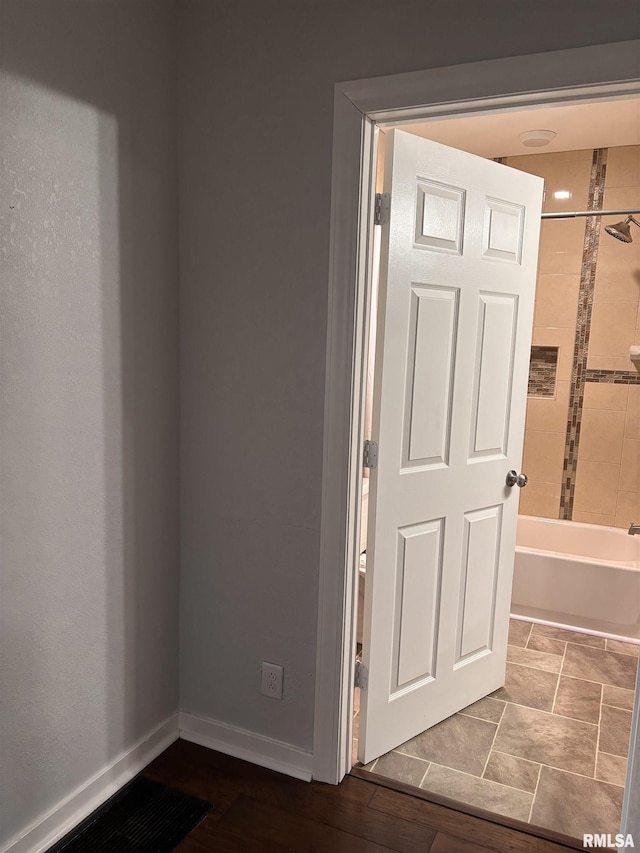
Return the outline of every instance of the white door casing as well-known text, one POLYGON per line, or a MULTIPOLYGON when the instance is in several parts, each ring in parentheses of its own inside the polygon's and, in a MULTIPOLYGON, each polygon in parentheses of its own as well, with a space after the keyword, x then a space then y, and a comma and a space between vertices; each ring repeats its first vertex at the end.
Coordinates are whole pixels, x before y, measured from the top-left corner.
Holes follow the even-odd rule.
POLYGON ((378 443, 378 466, 371 475, 363 661, 368 670, 368 689, 362 693, 358 759, 365 764, 504 684, 504 678, 519 489, 505 486, 507 472, 521 464, 543 182, 540 178, 398 131, 391 131, 386 139, 385 192, 390 194, 390 220, 382 229, 373 437, 378 443))

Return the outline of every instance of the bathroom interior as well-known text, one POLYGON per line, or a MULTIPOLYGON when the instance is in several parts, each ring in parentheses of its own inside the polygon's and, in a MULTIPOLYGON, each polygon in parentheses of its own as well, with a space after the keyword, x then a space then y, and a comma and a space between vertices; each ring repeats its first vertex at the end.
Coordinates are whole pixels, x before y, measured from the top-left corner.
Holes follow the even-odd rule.
MULTIPOLYGON (((640 99, 628 98, 401 126, 405 130, 542 177, 545 182, 543 214, 583 211, 625 211, 623 215, 542 219, 522 469, 529 481, 521 492, 505 686, 364 767, 356 763, 360 689, 354 699, 354 773, 370 773, 420 789, 427 798, 439 796, 577 840, 585 832, 619 832, 640 642, 640 536, 627 535, 631 523, 640 523, 640 228, 634 220, 625 225, 632 242, 605 230, 640 210, 640 99)), ((366 559, 367 471, 363 480, 358 633, 361 642, 366 559)), ((370 437, 375 327, 372 323, 364 436, 370 437)), ((382 154, 379 159, 377 191, 382 192, 382 154)))

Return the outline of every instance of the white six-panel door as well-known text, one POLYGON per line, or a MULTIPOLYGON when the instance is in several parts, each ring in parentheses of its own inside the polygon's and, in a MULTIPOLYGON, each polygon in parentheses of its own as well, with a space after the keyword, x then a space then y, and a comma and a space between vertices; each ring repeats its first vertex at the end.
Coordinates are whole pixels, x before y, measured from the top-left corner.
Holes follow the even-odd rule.
POLYGON ((382 232, 373 435, 378 444, 378 467, 371 472, 363 661, 368 670, 368 689, 362 693, 358 758, 365 764, 504 684, 518 500, 518 489, 506 487, 506 473, 521 464, 543 180, 505 166, 398 131, 391 131, 386 138, 385 192, 390 194, 390 217, 382 232))

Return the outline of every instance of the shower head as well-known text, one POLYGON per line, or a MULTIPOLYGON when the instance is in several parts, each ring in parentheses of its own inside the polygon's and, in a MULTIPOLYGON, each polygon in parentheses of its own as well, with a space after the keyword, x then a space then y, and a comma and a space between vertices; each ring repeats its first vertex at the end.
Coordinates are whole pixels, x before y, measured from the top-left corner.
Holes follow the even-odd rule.
POLYGON ((630 221, 637 225, 640 225, 634 218, 633 216, 629 215, 625 220, 612 225, 609 225, 604 228, 606 232, 617 239, 625 243, 631 243, 632 239, 630 231, 630 221))
POLYGON ((626 221, 621 221, 621 222, 611 225, 605 227, 605 231, 612 236, 626 243, 632 243, 632 238, 630 232, 630 224, 626 221))

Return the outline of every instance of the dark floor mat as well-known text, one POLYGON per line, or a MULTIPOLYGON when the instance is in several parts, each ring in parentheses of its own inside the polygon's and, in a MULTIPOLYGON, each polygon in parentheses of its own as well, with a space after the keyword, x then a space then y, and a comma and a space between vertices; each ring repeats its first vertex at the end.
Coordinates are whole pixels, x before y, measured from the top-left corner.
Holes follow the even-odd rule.
POLYGON ((212 807, 210 803, 190 796, 182 792, 145 778, 137 778, 91 815, 78 827, 50 849, 47 853, 170 853, 198 824, 212 807))

